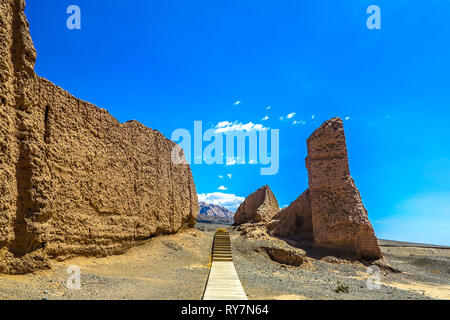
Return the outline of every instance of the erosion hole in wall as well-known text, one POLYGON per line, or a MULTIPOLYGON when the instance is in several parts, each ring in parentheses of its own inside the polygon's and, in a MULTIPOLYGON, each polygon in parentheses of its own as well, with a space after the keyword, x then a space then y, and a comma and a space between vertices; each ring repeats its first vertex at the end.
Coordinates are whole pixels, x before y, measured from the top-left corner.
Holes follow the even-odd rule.
POLYGON ((44 142, 47 143, 49 142, 50 137, 49 120, 50 106, 48 105, 45 107, 44 122, 45 129, 44 134, 44 142))

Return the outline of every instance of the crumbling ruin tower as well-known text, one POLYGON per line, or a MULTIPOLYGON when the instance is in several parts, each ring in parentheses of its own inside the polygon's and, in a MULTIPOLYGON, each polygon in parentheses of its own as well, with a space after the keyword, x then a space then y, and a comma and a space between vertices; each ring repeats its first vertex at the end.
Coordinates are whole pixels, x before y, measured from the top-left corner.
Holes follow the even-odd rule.
POLYGON ((48 81, 37 76, 34 71, 36 53, 29 32, 28 23, 24 14, 25 0, 0 0, 0 273, 20 274, 47 267, 49 258, 62 258, 80 255, 87 256, 102 256, 122 253, 137 242, 159 234, 176 232, 194 225, 198 211, 197 194, 189 165, 175 165, 171 160, 171 153, 175 144, 156 131, 148 128, 137 122, 120 123, 106 111, 76 98, 48 81))
POLYGON ((279 210, 279 206, 277 201, 273 193, 267 185, 262 187, 247 197, 243 203, 239 207, 234 216, 235 225, 238 225, 246 223, 251 223, 268 222, 276 215, 279 210))
POLYGON ((307 141, 308 155, 306 159, 309 181, 309 189, 288 207, 275 216, 275 221, 271 224, 269 229, 275 235, 293 239, 312 240, 315 247, 323 248, 337 255, 350 255, 358 259, 375 260, 381 258, 381 252, 372 226, 368 218, 367 211, 362 202, 359 191, 350 175, 347 149, 344 131, 343 122, 340 118, 334 118, 326 122, 312 134, 307 141))
POLYGON ((380 258, 381 254, 374 231, 368 217, 367 211, 363 204, 358 190, 350 174, 348 160, 348 156, 343 124, 341 118, 335 118, 326 122, 307 139, 308 153, 306 164, 309 180, 309 185, 312 213, 313 237, 317 245, 351 252, 362 258, 374 259, 380 258))

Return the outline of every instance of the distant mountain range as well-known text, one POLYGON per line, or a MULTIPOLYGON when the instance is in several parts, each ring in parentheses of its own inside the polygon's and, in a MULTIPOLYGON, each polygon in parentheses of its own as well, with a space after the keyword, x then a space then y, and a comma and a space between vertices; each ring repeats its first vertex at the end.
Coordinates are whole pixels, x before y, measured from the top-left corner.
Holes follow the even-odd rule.
POLYGON ((228 224, 232 224, 234 221, 234 213, 226 208, 219 205, 216 205, 203 202, 199 202, 199 212, 197 220, 199 222, 217 223, 228 224))

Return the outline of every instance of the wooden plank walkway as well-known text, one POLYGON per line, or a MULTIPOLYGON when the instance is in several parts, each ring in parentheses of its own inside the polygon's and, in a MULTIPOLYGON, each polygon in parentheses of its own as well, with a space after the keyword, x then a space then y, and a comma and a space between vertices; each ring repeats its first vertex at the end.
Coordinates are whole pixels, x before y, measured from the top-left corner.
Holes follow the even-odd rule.
POLYGON ((248 300, 237 273, 233 264, 231 242, 229 232, 218 230, 214 237, 211 268, 208 280, 204 294, 203 300, 248 300))

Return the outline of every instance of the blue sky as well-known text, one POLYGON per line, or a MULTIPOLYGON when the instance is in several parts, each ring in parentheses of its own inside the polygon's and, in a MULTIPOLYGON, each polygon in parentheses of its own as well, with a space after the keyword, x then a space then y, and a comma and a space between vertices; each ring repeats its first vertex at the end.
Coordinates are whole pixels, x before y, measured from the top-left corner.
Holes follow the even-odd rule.
POLYGON ((378 237, 383 238, 450 245, 450 23, 448 17, 450 1, 349 1, 318 0, 312 1, 238 1, 234 0, 160 1, 138 0, 127 6, 123 1, 49 0, 27 0, 27 13, 31 26, 31 32, 38 54, 36 72, 80 98, 105 108, 121 122, 135 119, 169 137, 176 128, 192 130, 196 120, 202 121, 206 129, 225 121, 244 125, 250 123, 280 130, 280 169, 277 175, 262 176, 258 165, 192 165, 197 191, 208 199, 216 198, 230 206, 263 185, 269 184, 281 206, 291 204, 308 186, 305 164, 307 137, 324 121, 337 115, 344 119, 349 151, 351 173, 359 189, 378 237), (382 30, 368 30, 366 8, 373 4, 381 6, 382 30), (82 15, 81 30, 68 30, 66 8, 72 4, 80 6, 82 15))

